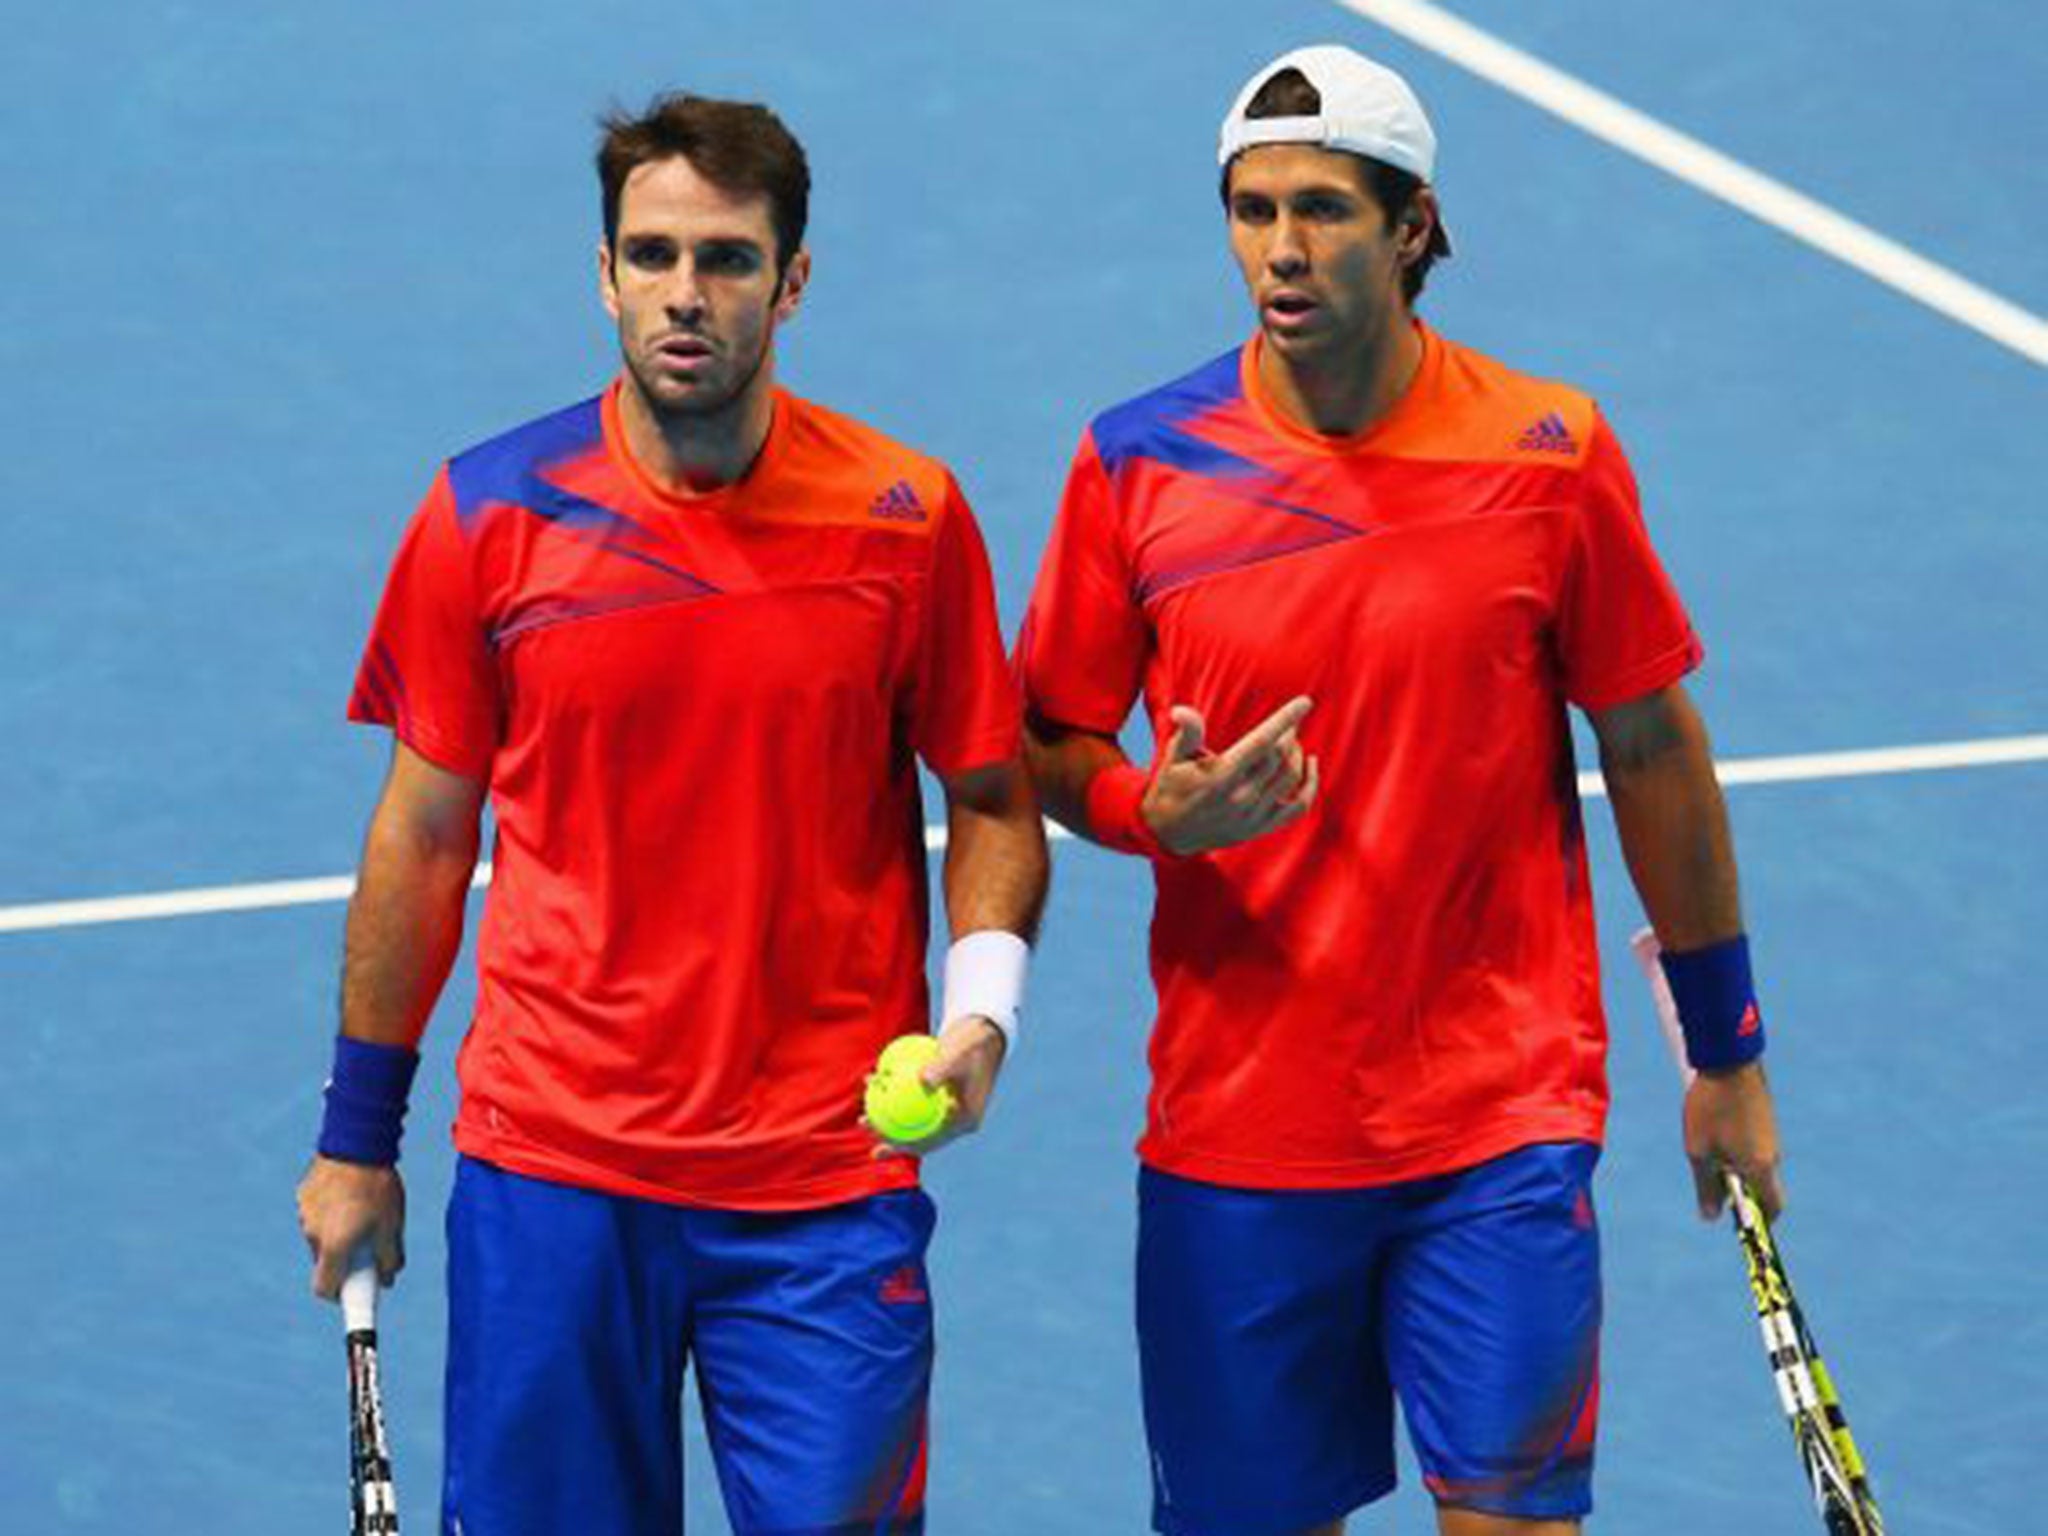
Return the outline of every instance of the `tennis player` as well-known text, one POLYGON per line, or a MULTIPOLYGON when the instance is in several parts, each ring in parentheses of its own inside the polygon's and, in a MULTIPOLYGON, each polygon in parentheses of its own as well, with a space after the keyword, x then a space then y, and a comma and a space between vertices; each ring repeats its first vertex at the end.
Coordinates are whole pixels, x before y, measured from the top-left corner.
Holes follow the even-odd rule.
POLYGON ((885 1156, 859 1118, 864 1074, 890 1038, 926 1026, 927 875, 916 761, 942 783, 950 838, 942 883, 951 930, 939 1060, 925 1075, 959 1098, 955 1135, 980 1123, 1012 1036, 1047 864, 984 547, 947 467, 775 385, 777 341, 806 293, 807 159, 785 126, 764 107, 682 96, 607 121, 597 158, 605 213, 597 276, 624 365, 604 393, 458 454, 441 470, 402 540, 349 710, 397 736, 347 922, 341 1024, 318 1153, 298 1193, 317 1293, 333 1296, 351 1251, 368 1244, 387 1284, 403 1262, 398 1137, 419 1038, 456 953, 487 800, 496 818, 493 881, 478 940, 479 997, 459 1059, 458 1170, 448 1217, 450 1314, 443 1529, 473 1533, 663 1533, 681 1530, 680 1392, 692 1362, 732 1527, 740 1534, 921 1531, 933 1325, 924 1258, 935 1218, 913 1158, 885 1156))
POLYGON ((1158 888, 1150 957, 1159 997, 1139 1195, 1138 1322, 1157 1529, 1173 1536, 1325 1536, 1393 1486, 1392 1403, 1398 1397, 1443 1533, 1568 1533, 1587 1511, 1598 1397, 1599 1261, 1591 1183, 1608 1102, 1595 935, 1566 706, 1591 719, 1633 880, 1666 947, 1700 1077, 1684 1113, 1702 1210, 1719 1208, 1718 1168, 1732 1165, 1779 1204, 1776 1138, 1726 822, 1703 727, 1681 684, 1702 650, 1648 539, 1624 453, 1598 408, 1578 390, 1519 374, 1435 333, 1414 312, 1428 272, 1450 250, 1432 183, 1435 137, 1415 95, 1397 75, 1345 49, 1319 46, 1281 56, 1250 79, 1224 120, 1219 153, 1229 241, 1258 318, 1248 343, 1096 418, 1081 440, 1019 645, 1032 766, 1048 808, 1076 832, 1151 860, 1158 888), (1127 761, 1116 736, 1140 692, 1160 748, 1150 765, 1127 761))

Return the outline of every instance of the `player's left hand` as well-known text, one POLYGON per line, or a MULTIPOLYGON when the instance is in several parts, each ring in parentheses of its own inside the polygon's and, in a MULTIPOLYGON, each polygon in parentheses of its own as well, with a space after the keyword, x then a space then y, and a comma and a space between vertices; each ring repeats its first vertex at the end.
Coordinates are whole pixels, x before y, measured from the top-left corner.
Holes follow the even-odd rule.
POLYGON ((954 1141, 973 1134, 982 1124, 1007 1048, 1005 1037, 992 1021, 977 1015, 967 1015, 947 1023, 938 1035, 939 1054, 920 1074, 927 1089, 949 1088, 954 1098, 954 1108, 939 1133, 914 1145, 885 1142, 879 1155, 909 1155, 925 1157, 954 1141))
POLYGON ((1766 1216, 1774 1219, 1785 1206, 1778 1134, 1773 1103, 1761 1062, 1753 1062, 1730 1071, 1698 1074, 1688 1090, 1684 1106, 1684 1136, 1687 1155, 1691 1163, 1701 1217, 1709 1221, 1720 1216, 1728 1196, 1723 1172, 1736 1172, 1749 1187, 1766 1216))

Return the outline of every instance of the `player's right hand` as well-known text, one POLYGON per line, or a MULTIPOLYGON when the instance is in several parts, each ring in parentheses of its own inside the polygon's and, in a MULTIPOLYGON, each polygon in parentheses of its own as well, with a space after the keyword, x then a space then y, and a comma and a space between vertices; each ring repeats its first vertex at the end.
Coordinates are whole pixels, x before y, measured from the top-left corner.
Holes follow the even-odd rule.
POLYGON ((365 1245, 372 1251, 381 1284, 391 1286, 404 1264, 403 1236, 405 1201, 403 1182, 395 1167, 362 1165, 316 1155, 297 1191, 298 1220, 313 1260, 312 1290, 326 1300, 336 1300, 353 1254, 365 1245))
POLYGON ((1168 715, 1174 731, 1166 743, 1140 811, 1170 852, 1187 855, 1241 844, 1299 819, 1313 806, 1319 783, 1319 762, 1303 752, 1297 728, 1313 707, 1309 697, 1299 696, 1288 701, 1219 754, 1205 747, 1206 724, 1200 713, 1187 706, 1174 706, 1168 715))
POLYGON ((985 1118, 1007 1049, 1007 1039, 995 1023, 982 1015, 967 1014, 947 1022, 938 1033, 938 1053, 919 1075, 927 1090, 947 1089, 953 1095, 953 1107, 938 1133, 918 1143, 895 1143, 870 1124, 880 1141, 875 1154, 878 1158, 910 1156, 924 1159, 948 1145, 979 1130, 985 1118))
POLYGON ((1760 1060, 1729 1071, 1697 1074, 1687 1092, 1683 1110, 1685 1148, 1692 1168, 1699 1212, 1703 1220, 1717 1219, 1727 1200, 1726 1173, 1735 1173, 1747 1184, 1765 1215, 1774 1221, 1786 1205, 1779 1140, 1772 1098, 1760 1060))

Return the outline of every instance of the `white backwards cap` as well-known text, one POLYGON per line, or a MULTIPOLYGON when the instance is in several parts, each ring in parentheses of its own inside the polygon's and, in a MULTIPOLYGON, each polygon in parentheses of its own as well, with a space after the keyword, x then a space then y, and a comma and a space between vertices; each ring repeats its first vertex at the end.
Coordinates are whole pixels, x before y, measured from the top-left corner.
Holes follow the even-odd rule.
MULTIPOLYGON (((1286 52, 1259 70, 1242 88, 1221 125, 1217 163, 1225 167, 1246 149, 1275 144, 1302 144, 1361 155, 1404 170, 1426 183, 1433 179, 1437 137, 1419 100, 1402 75, 1340 45, 1315 45, 1286 52), (1321 111, 1315 116, 1248 118, 1245 113, 1268 80, 1288 69, 1298 70, 1319 95, 1321 111)), ((1449 242, 1439 219, 1432 246, 1448 254, 1449 242)))
POLYGON ((1273 60, 1250 79, 1238 95, 1222 125, 1217 163, 1224 165, 1245 149, 1270 144, 1307 144, 1364 155, 1400 168, 1427 182, 1433 178, 1436 137, 1418 98, 1401 75, 1347 48, 1332 44, 1295 49, 1273 60), (1306 117, 1247 118, 1244 113, 1267 80, 1289 68, 1299 71, 1322 98, 1320 114, 1306 117))

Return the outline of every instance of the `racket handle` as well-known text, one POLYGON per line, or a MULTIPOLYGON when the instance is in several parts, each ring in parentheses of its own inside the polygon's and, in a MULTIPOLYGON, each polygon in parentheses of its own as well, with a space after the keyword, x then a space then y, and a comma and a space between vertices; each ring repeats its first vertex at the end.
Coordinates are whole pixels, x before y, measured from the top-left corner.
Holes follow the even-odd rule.
POLYGON ((348 1271, 339 1290, 346 1333, 374 1330, 379 1284, 373 1255, 367 1246, 356 1250, 351 1256, 348 1271))

